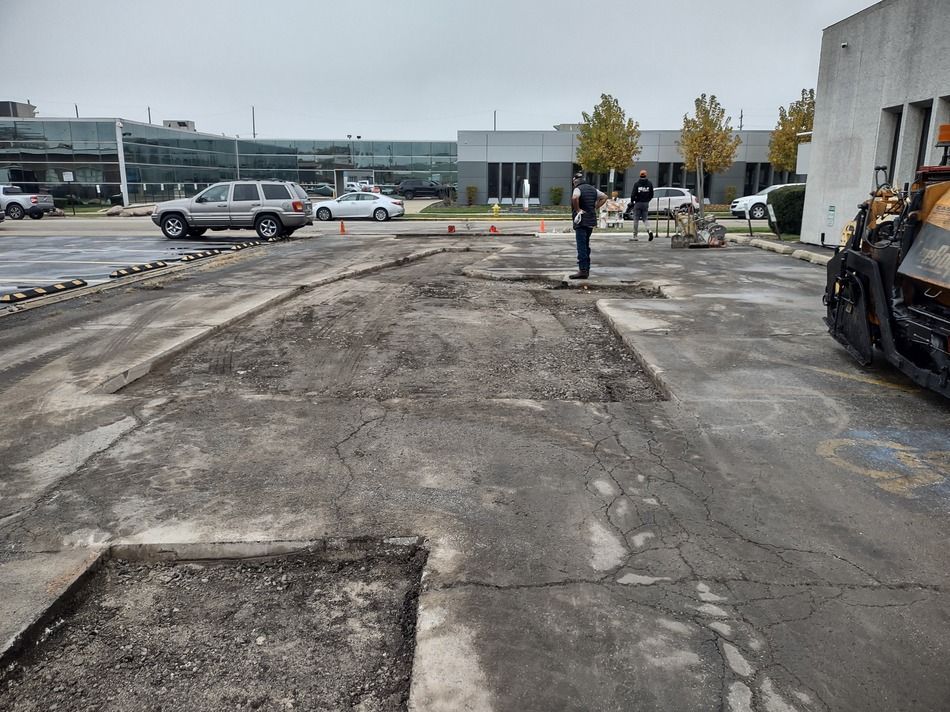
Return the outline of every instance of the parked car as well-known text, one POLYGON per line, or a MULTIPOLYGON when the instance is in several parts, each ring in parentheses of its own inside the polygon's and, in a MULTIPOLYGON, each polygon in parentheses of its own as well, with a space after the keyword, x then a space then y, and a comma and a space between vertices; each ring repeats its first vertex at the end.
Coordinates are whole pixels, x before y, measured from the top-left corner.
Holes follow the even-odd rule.
POLYGON ((649 213, 658 213, 671 215, 679 210, 685 209, 692 205, 693 210, 699 210, 699 199, 687 189, 676 187, 660 187, 655 189, 653 199, 649 202, 649 213))
POLYGON ((336 199, 322 202, 314 207, 313 214, 316 219, 323 221, 334 219, 353 218, 372 218, 379 222, 403 215, 405 211, 403 202, 378 193, 360 191, 345 194, 336 199))
POLYGON ((15 220, 20 220, 26 215, 33 219, 41 219, 45 214, 53 211, 55 207, 53 196, 46 194, 33 194, 25 193, 20 187, 12 185, 0 185, 0 210, 7 216, 15 220))
POLYGON ((261 239, 291 235, 297 228, 312 224, 312 204, 305 191, 297 183, 274 180, 262 181, 233 181, 214 184, 193 197, 161 202, 155 205, 151 218, 169 240, 202 236, 207 230, 254 229, 261 239))
POLYGON ((322 197, 333 197, 335 191, 332 185, 325 183, 320 183, 312 187, 309 193, 322 197))
POLYGON ((397 188, 396 192, 404 197, 408 200, 418 197, 429 197, 440 198, 449 195, 450 188, 434 181, 417 179, 408 179, 402 181, 397 188))
POLYGON ((768 218, 767 199, 767 195, 772 191, 778 188, 788 185, 805 185, 801 183, 794 184, 780 184, 767 187, 753 195, 738 198, 731 203, 730 208, 731 214, 735 217, 745 218, 747 208, 749 213, 749 218, 758 220, 768 218))

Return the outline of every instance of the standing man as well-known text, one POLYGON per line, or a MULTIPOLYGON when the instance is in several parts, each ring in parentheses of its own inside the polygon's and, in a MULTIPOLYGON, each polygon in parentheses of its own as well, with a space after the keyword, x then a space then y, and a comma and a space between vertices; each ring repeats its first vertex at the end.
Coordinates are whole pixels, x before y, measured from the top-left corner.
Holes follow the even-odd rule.
POLYGON ((590 266, 590 239, 593 229, 597 223, 597 210, 606 202, 607 196, 586 182, 583 172, 574 175, 572 182, 574 187, 571 200, 573 221, 575 232, 577 252, 578 271, 570 275, 569 279, 588 279, 590 266))
POLYGON ((647 179, 647 170, 641 170, 639 180, 634 184, 631 196, 631 203, 634 209, 634 214, 633 241, 638 241, 639 223, 641 219, 645 222, 648 233, 648 241, 652 241, 655 237, 650 229, 649 216, 649 204, 654 195, 654 185, 647 179))

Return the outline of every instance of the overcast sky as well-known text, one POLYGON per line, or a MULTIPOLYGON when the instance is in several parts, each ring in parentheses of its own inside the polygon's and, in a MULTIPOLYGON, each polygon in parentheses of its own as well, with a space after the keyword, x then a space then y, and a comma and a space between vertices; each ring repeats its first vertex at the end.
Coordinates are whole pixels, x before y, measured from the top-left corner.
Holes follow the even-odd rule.
POLYGON ((579 0, 339 0, 333 1, 261 0, 130 2, 126 0, 48 0, 42 3, 4 2, 0 60, 4 73, 0 100, 32 100, 42 117, 73 116, 75 102, 82 117, 115 116, 146 122, 148 106, 155 124, 166 118, 195 120, 200 131, 251 136, 251 106, 255 105, 258 137, 340 138, 350 134, 370 139, 455 139, 457 129, 491 129, 494 109, 500 130, 548 129, 556 123, 579 122, 605 92, 612 94, 643 129, 678 129, 700 92, 716 94, 738 128, 740 109, 747 129, 773 129, 779 107, 816 85, 821 29, 873 4, 870 0, 737 0, 621 1, 597 5, 579 0))

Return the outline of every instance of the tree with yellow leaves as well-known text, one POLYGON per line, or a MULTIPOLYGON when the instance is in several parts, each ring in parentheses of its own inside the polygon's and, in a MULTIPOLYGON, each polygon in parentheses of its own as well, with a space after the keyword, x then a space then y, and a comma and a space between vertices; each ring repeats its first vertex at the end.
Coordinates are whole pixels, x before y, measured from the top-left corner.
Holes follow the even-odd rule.
POLYGON ((796 172, 798 147, 799 143, 806 143, 811 141, 811 136, 799 136, 799 134, 809 132, 813 129, 815 106, 815 89, 802 89, 800 100, 792 102, 787 108, 779 106, 779 118, 771 137, 769 153, 769 161, 778 170, 796 172))
POLYGON ((577 154, 577 161, 585 171, 596 173, 607 173, 612 168, 619 172, 625 171, 640 152, 639 138, 640 132, 638 123, 626 118, 625 113, 615 98, 608 94, 602 94, 600 103, 593 108, 593 113, 582 112, 584 122, 580 127, 577 154))

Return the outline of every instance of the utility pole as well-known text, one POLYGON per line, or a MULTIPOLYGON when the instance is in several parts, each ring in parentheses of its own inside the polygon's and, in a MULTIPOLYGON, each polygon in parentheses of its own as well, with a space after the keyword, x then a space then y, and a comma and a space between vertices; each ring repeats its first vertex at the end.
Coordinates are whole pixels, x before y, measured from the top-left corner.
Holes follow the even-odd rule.
POLYGON ((743 131, 743 111, 744 110, 740 109, 739 126, 739 131, 743 131))
POLYGON ((493 110, 493 131, 497 131, 497 110, 493 110))
POLYGON ((151 124, 152 122, 150 106, 148 108, 147 106, 148 116, 148 123, 151 124))
POLYGON ((252 104, 252 138, 256 139, 256 125, 255 108, 252 104))
POLYGON ((79 113, 78 106, 79 105, 74 103, 75 112, 77 120, 79 117, 79 113))

